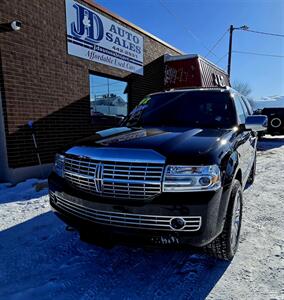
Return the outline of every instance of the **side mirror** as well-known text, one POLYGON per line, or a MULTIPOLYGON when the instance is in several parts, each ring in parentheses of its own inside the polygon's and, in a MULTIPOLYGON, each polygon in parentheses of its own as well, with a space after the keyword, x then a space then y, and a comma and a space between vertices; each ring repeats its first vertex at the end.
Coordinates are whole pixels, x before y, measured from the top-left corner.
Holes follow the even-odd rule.
POLYGON ((265 131, 267 128, 268 121, 267 116, 263 115, 251 115, 246 118, 245 126, 245 130, 260 131, 265 131))

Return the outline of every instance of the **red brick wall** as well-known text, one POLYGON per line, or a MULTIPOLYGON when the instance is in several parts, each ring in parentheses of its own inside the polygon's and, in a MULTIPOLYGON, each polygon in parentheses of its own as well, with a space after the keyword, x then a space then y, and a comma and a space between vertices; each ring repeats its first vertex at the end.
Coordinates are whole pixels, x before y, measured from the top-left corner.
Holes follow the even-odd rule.
POLYGON ((0 85, 2 93, 9 166, 13 168, 32 165, 37 163, 30 131, 27 125, 29 120, 34 120, 41 158, 44 164, 52 161, 55 152, 72 141, 90 134, 94 131, 90 121, 89 84, 89 72, 92 71, 106 74, 120 78, 126 78, 130 83, 129 100, 131 108, 148 93, 162 89, 163 85, 163 73, 161 56, 165 53, 178 54, 178 53, 144 34, 144 76, 132 75, 127 72, 104 65, 84 60, 67 54, 66 44, 65 5, 65 0, 50 0, 46 1, 32 0, 1 0, 0 11, 0 24, 17 19, 22 20, 23 26, 19 32, 0 32, 0 85))

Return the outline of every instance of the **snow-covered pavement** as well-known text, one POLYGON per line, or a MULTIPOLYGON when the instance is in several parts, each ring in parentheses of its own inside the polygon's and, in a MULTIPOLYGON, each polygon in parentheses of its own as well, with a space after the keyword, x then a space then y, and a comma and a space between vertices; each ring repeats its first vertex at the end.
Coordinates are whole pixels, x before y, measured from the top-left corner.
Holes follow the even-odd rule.
POLYGON ((148 250, 118 246, 111 249, 104 249, 81 242, 77 233, 65 231, 65 226, 49 210, 47 190, 36 192, 34 188, 35 180, 31 180, 14 187, 0 185, 0 299, 107 299, 205 299, 284 299, 284 227, 283 223, 284 207, 284 138, 264 138, 259 145, 256 183, 245 191, 244 219, 239 250, 231 263, 220 261, 201 254, 197 254, 188 251, 148 250))

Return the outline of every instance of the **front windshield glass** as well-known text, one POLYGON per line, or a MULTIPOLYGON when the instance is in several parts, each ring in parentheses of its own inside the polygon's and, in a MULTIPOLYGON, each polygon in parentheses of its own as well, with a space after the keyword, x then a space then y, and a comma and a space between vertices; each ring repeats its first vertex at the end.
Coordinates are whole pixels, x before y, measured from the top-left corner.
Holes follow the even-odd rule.
POLYGON ((236 115, 232 100, 229 93, 221 93, 218 91, 189 91, 183 92, 172 92, 157 94, 144 98, 134 110, 130 114, 123 124, 130 127, 139 126, 181 126, 188 127, 211 128, 230 128, 236 125, 236 115))

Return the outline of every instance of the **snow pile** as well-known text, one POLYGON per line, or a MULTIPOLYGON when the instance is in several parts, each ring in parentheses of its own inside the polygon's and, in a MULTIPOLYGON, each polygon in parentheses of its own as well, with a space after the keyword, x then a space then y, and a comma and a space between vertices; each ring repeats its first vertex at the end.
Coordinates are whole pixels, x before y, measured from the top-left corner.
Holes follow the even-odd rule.
POLYGON ((47 188, 37 191, 37 185, 42 185, 46 183, 46 180, 29 179, 24 182, 20 183, 14 187, 9 184, 0 184, 0 230, 6 229, 17 224, 32 218, 40 214, 49 210, 49 206, 47 192, 48 194, 47 188))
POLYGON ((19 201, 27 199, 38 198, 47 194, 47 189, 43 189, 43 190, 37 192, 36 187, 38 185, 44 183, 46 183, 46 180, 30 179, 27 180, 18 184, 14 187, 12 188, 11 184, 8 183, 0 184, 0 189, 1 193, 0 198, 0 203, 6 202, 10 202, 19 201))
POLYGON ((264 97, 259 100, 255 100, 254 103, 254 109, 262 109, 266 107, 278 107, 276 108, 283 107, 284 109, 284 96, 272 96, 270 97, 264 97))

